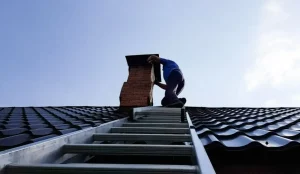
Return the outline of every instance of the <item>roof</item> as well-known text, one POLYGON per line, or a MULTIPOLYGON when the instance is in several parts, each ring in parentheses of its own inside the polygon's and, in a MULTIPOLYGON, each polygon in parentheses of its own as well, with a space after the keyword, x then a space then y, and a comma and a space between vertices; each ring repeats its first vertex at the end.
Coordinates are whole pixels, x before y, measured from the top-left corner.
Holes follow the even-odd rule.
MULTIPOLYGON (((300 145, 300 125, 299 121, 300 117, 300 108, 216 108, 194 107, 187 107, 187 110, 195 126, 200 139, 207 149, 214 148, 225 148, 228 150, 237 150, 255 147, 277 149, 300 145)), ((17 146, 46 139, 82 129, 97 126, 104 123, 128 116, 127 114, 118 112, 119 107, 107 106, 100 107, 84 106, 68 106, 64 107, 12 107, 0 108, 0 149, 17 146)))
POLYGON ((262 148, 285 148, 288 146, 300 145, 299 141, 300 135, 300 108, 188 108, 188 112, 195 126, 200 139, 205 146, 212 147, 218 146, 230 150, 238 150, 258 146, 262 148))
POLYGON ((19 146, 39 141, 54 137, 86 128, 97 126, 103 123, 109 122, 117 119, 127 117, 127 115, 118 111, 118 107, 79 107, 73 106, 75 107, 12 107, 0 108, 0 150, 4 150, 10 148, 19 146))
MULTIPOLYGON (((186 107, 187 110, 195 126, 200 139, 209 153, 208 154, 222 151, 233 153, 233 151, 244 152, 248 151, 252 153, 254 148, 256 151, 267 150, 282 150, 291 149, 295 147, 300 147, 300 125, 299 121, 300 117, 300 108, 219 108, 197 107, 186 107)), ((0 107, 0 150, 14 147, 50 138, 94 126, 128 116, 125 112, 119 112, 118 107, 110 106, 95 107, 91 106, 78 106, 52 107, 0 107)))
MULTIPOLYGON (((294 171, 299 171, 298 163, 295 159, 300 155, 300 108, 219 108, 197 107, 186 107, 198 134, 217 173, 245 173, 245 171, 256 173, 266 171, 273 173, 291 173, 294 171)), ((118 107, 108 106, 99 107, 83 106, 49 107, 12 107, 0 108, 0 150, 3 150, 43 140, 94 126, 128 116, 125 111, 121 112, 118 107)))
POLYGON ((187 109, 198 135, 206 150, 209 157, 212 162, 217 173, 299 173, 298 161, 293 159, 299 158, 300 152, 300 108, 216 108, 190 107, 187 109))

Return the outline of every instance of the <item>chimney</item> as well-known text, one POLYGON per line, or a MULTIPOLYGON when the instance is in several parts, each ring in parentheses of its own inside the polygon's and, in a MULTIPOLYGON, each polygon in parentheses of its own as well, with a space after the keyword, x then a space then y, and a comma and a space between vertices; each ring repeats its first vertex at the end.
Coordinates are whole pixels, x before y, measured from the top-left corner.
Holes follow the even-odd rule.
POLYGON ((129 74, 126 82, 124 82, 120 93, 120 107, 136 107, 153 106, 153 85, 155 80, 161 82, 160 64, 153 65, 148 63, 147 60, 150 55, 155 55, 160 56, 157 54, 144 54, 142 55, 132 55, 126 56, 127 63, 129 67, 129 74))

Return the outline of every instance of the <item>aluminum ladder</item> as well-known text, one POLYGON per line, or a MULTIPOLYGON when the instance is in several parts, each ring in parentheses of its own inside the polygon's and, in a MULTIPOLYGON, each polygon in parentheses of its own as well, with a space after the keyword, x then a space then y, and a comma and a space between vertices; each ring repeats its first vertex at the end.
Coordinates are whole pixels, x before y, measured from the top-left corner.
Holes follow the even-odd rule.
POLYGON ((105 174, 131 174, 131 173, 144 174, 215 174, 214 169, 197 134, 188 114, 184 108, 140 107, 142 108, 134 108, 132 114, 129 118, 125 118, 104 124, 94 128, 86 129, 55 138, 50 139, 1 152, 0 153, 0 174, 48 174, 58 173, 83 174, 81 173, 90 174, 98 173, 105 174))

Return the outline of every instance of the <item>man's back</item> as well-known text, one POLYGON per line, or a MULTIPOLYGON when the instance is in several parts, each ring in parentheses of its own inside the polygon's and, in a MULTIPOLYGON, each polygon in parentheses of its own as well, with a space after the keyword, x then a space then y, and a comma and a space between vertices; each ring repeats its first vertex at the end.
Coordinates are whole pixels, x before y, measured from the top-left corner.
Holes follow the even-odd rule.
POLYGON ((160 62, 163 66, 163 75, 165 80, 167 80, 172 70, 179 70, 180 72, 180 68, 179 67, 174 61, 162 58, 160 58, 160 62))

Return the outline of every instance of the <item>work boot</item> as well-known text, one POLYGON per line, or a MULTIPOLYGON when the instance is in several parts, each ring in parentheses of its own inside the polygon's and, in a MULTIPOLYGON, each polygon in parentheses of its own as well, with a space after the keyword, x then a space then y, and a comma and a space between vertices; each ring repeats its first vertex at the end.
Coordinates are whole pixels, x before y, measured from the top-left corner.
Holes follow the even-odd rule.
POLYGON ((186 102, 186 98, 179 98, 179 99, 184 105, 186 102))
POLYGON ((172 103, 167 105, 166 107, 173 107, 177 108, 180 107, 180 108, 184 106, 184 103, 179 100, 176 101, 172 103))
POLYGON ((164 106, 168 105, 167 104, 167 101, 165 97, 161 100, 161 105, 164 106))

